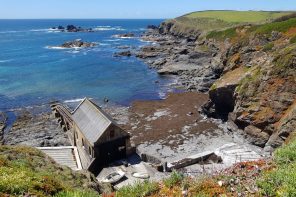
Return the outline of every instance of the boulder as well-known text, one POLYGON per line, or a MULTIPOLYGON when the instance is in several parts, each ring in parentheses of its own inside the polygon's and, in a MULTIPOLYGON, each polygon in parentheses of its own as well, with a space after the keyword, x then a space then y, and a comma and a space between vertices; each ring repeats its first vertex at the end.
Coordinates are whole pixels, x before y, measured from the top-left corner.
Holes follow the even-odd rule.
POLYGON ((260 129, 252 125, 248 125, 244 130, 245 133, 249 135, 246 137, 249 139, 251 143, 260 147, 264 147, 268 140, 270 136, 266 133, 260 129))
POLYGON ((133 55, 132 54, 131 51, 121 51, 123 52, 118 52, 114 53, 114 55, 112 56, 116 57, 125 56, 129 57, 133 55))
POLYGON ((159 27, 154 25, 149 25, 148 24, 147 29, 151 29, 155 30, 159 29, 159 27))

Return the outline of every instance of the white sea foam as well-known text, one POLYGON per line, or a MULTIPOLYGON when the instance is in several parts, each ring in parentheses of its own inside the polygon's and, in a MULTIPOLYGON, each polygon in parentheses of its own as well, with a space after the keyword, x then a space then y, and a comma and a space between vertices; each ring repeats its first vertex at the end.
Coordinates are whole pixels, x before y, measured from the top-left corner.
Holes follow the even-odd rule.
POLYGON ((104 43, 100 43, 100 46, 108 46, 112 44, 104 43))
POLYGON ((95 31, 113 31, 111 30, 116 31, 124 31, 125 29, 119 26, 111 27, 113 26, 98 26, 92 29, 95 31))
POLYGON ((34 32, 55 32, 53 33, 57 32, 61 32, 62 31, 58 29, 54 29, 50 28, 48 29, 33 29, 29 31, 34 32))
POLYGON ((1 34, 11 33, 15 33, 24 32, 22 31, 0 31, 1 34))
POLYGON ((11 62, 12 60, 13 59, 8 59, 6 60, 0 60, 0 64, 1 63, 11 62))
POLYGON ((82 101, 85 99, 78 98, 80 99, 75 99, 65 100, 64 103, 77 103, 82 101))
POLYGON ((115 42, 123 40, 121 39, 108 39, 103 41, 110 42, 115 42))
POLYGON ((62 50, 68 49, 68 48, 56 46, 46 46, 45 48, 47 49, 51 49, 62 50))

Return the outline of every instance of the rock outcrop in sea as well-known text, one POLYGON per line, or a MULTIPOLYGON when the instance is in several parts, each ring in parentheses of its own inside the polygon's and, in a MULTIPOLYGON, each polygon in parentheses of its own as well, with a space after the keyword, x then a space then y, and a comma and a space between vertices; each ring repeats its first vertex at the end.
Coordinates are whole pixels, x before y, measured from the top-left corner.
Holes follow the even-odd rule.
POLYGON ((75 39, 77 40, 71 41, 65 42, 65 43, 59 46, 59 47, 64 48, 85 48, 92 47, 96 46, 96 43, 90 42, 85 42, 80 39, 75 39))
POLYGON ((77 27, 73 25, 67 25, 66 27, 60 26, 56 27, 52 27, 53 30, 57 30, 63 32, 93 32, 95 31, 91 28, 87 28, 77 27))

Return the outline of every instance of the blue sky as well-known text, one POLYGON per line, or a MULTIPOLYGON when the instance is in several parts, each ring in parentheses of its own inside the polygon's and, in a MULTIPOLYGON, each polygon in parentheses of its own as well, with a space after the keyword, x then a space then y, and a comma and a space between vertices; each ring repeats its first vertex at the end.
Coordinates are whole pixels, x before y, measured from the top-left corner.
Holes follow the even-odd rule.
POLYGON ((189 12, 201 10, 231 9, 234 10, 296 10, 296 0, 0 0, 0 19, 9 18, 60 18, 173 18, 189 12))

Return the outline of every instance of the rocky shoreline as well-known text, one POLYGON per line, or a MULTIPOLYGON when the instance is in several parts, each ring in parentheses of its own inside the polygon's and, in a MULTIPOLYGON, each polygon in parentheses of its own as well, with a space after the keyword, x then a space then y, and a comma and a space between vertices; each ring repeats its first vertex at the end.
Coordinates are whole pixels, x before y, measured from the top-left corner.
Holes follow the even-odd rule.
MULTIPOLYGON (((295 116, 296 111, 295 98, 296 94, 295 85, 295 44, 289 42, 292 34, 273 31, 265 35, 261 35, 251 32, 246 34, 250 26, 237 27, 235 32, 237 37, 241 36, 244 38, 213 38, 202 36, 202 32, 198 31, 183 32, 173 21, 166 21, 158 27, 150 28, 142 37, 143 40, 151 42, 154 44, 143 47, 140 52, 136 53, 137 57, 144 60, 150 67, 156 69, 159 74, 174 75, 178 77, 178 85, 189 91, 209 92, 209 101, 201 107, 200 112, 209 116, 227 121, 236 126, 236 131, 244 133, 250 143, 263 148, 268 152, 272 152, 277 147, 281 145, 293 130, 296 125, 295 116)), ((216 33, 215 36, 220 34, 216 33)))
MULTIPOLYGON (((194 138, 196 142, 207 139, 203 135, 209 137, 218 136, 217 139, 225 138, 227 142, 231 141, 233 134, 237 137, 238 141, 257 146, 268 152, 272 152, 274 148, 280 146, 292 131, 295 125, 295 86, 293 86, 293 68, 295 55, 294 50, 288 51, 288 56, 293 59, 287 62, 290 66, 281 79, 267 69, 274 69, 272 64, 279 59, 273 58, 274 54, 257 45, 263 46, 270 42, 285 38, 283 34, 274 32, 266 38, 249 37, 248 44, 226 40, 222 42, 214 39, 199 39, 200 33, 186 35, 171 29, 171 24, 164 23, 159 27, 152 26, 140 38, 153 44, 141 48, 134 54, 130 51, 123 51, 113 56, 129 56, 134 55, 148 64, 150 68, 156 69, 160 75, 176 75, 178 79, 177 86, 184 88, 189 92, 180 95, 174 94, 162 102, 156 103, 150 101, 134 102, 130 108, 124 108, 118 113, 116 107, 112 109, 104 108, 127 130, 131 132, 137 145, 142 145, 142 150, 152 151, 154 147, 156 152, 165 157, 174 152, 173 148, 183 147, 184 151, 191 146, 187 143, 194 138), (161 123, 166 122, 168 126, 173 126, 177 121, 173 121, 176 117, 184 119, 179 125, 175 125, 175 130, 166 128, 161 123), (203 114, 214 119, 207 123, 209 128, 200 129, 209 119, 205 118, 203 123, 203 114), (188 111, 181 114, 175 107, 183 107, 188 111), (152 128, 161 130, 154 135, 149 132, 152 128), (257 86, 261 88, 261 92, 255 95, 257 86), (181 100, 188 101, 187 103, 175 104, 181 100), (191 136, 193 131, 193 138, 186 140, 186 135, 191 136), (227 123, 227 129, 218 129, 227 123), (168 139, 167 136, 176 136, 176 139, 168 139), (203 137, 199 138, 196 133, 201 132, 203 137), (208 93, 208 96, 202 95, 196 92, 208 93), (175 103, 169 100, 175 97, 175 103), (192 107, 195 102, 199 103, 192 107), (274 92, 269 92, 269 88, 274 92), (259 69, 257 64, 261 65, 259 69)), ((25 143, 36 138, 42 141, 36 146, 49 145, 53 146, 65 143, 62 137, 55 128, 55 124, 48 114, 37 117, 32 117, 25 113, 22 118, 18 119, 12 129, 11 133, 5 138, 6 142, 13 144, 25 143), (34 134, 30 135, 26 132, 31 132, 34 127, 43 129, 48 127, 54 130, 51 135, 45 131, 39 136, 34 134), (13 140, 14 136, 18 136, 17 142, 13 140), (52 122, 48 125, 39 122, 52 122), (47 134, 50 139, 46 139, 47 134), (25 138, 30 136, 30 140, 25 138)))
POLYGON ((5 113, 4 112, 0 112, 0 146, 3 142, 4 129, 6 128, 7 117, 5 113))
POLYGON ((149 65, 150 68, 156 69, 159 74, 164 75, 177 75, 179 79, 178 87, 179 86, 189 91, 207 92, 214 82, 218 79, 221 74, 221 70, 219 66, 219 57, 214 56, 217 54, 216 50, 205 50, 196 42, 196 38, 179 37, 165 33, 160 33, 162 29, 154 27, 149 29, 142 37, 142 40, 155 43, 152 45, 145 46, 135 55, 149 65))

